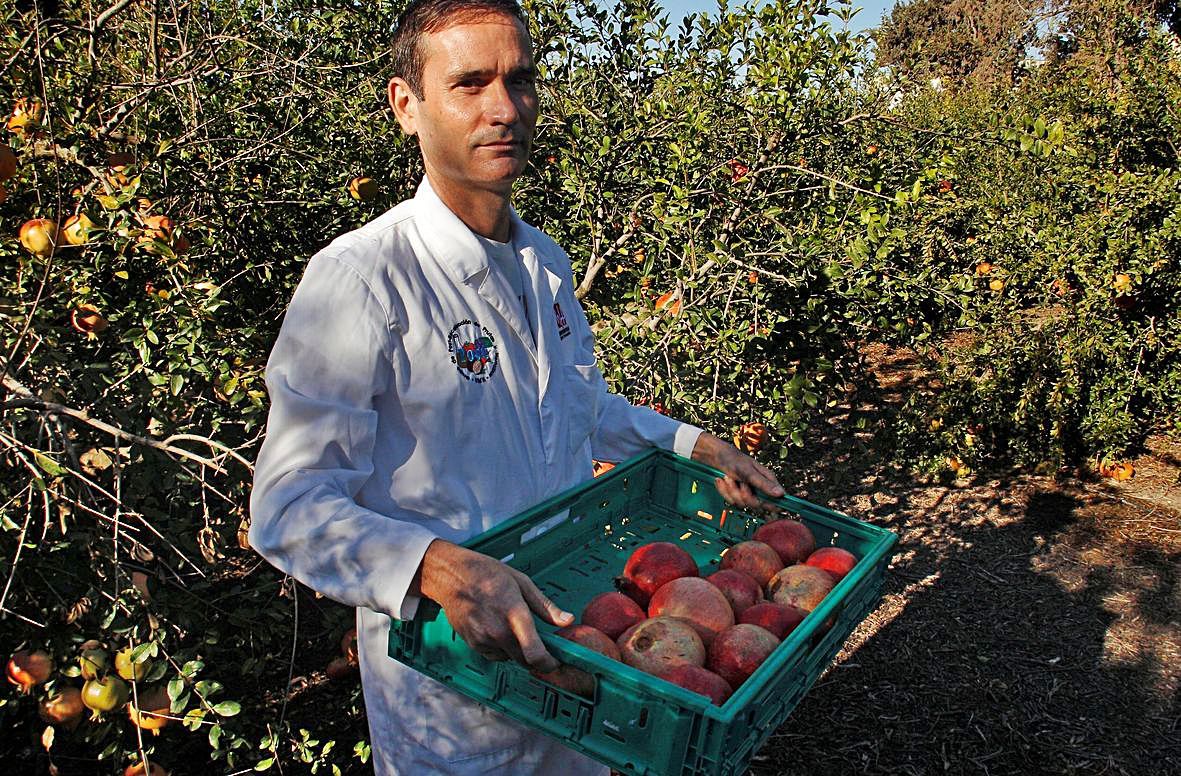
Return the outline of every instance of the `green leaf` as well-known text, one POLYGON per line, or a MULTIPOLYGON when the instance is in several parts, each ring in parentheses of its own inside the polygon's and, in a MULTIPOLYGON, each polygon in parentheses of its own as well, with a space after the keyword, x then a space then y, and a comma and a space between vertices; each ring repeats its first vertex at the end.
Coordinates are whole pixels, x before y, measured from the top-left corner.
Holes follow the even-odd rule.
POLYGON ((51 458, 39 451, 33 451, 34 460, 39 467, 48 474, 53 477, 58 477, 66 475, 68 471, 51 458))
POLYGON ((224 717, 229 717, 234 716, 240 713, 241 707, 239 702, 230 700, 221 702, 217 704, 213 707, 213 711, 217 714, 224 717))

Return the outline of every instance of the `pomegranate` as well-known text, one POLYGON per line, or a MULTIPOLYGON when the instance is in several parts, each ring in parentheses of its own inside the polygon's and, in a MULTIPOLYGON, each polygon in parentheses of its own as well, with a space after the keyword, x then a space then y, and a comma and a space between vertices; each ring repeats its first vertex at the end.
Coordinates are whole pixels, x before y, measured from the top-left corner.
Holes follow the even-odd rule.
POLYGON ((82 245, 88 242, 90 230, 95 226, 85 213, 82 213, 68 217, 63 226, 58 240, 59 244, 64 242, 74 246, 82 245))
POLYGON ((4 181, 9 179, 15 175, 18 164, 17 157, 7 144, 0 144, 0 181, 4 181))
POLYGON ((780 640, 765 629, 755 625, 745 624, 738 624, 720 633, 710 647, 706 665, 736 689, 757 669, 779 644, 780 640))
POLYGON ((786 605, 795 606, 810 612, 816 608, 835 584, 833 577, 826 571, 812 566, 797 564, 783 569, 769 583, 767 587, 768 596, 774 602, 786 605))
POLYGON ((170 721, 169 717, 171 704, 164 687, 158 686, 138 693, 138 705, 134 699, 128 705, 128 714, 132 723, 142 729, 151 731, 155 735, 159 735, 159 729, 167 725, 170 721))
POLYGON ((680 664, 704 665, 706 653, 704 645, 695 628, 683 620, 672 617, 656 617, 636 624, 622 634, 617 643, 623 662, 644 672, 657 675, 680 664))
POLYGON ((48 680, 55 669, 53 658, 46 652, 42 650, 22 650, 13 654, 7 665, 7 676, 9 682, 21 688, 22 692, 27 694, 36 686, 48 680))
POLYGON ((116 671, 121 678, 128 681, 142 681, 152 667, 150 661, 144 658, 139 661, 132 661, 132 648, 128 647, 116 653, 114 661, 116 671))
POLYGON ((21 97, 16 100, 13 110, 7 120, 7 130, 17 134, 22 134, 34 129, 40 121, 43 110, 41 100, 37 98, 31 98, 21 97))
POLYGON ((646 618, 646 613, 634 600, 619 592, 607 592, 595 596, 583 610, 579 620, 584 624, 597 629, 615 641, 628 628, 646 618))
POLYGON ((660 678, 675 684, 691 691, 708 697, 714 705, 721 706, 729 698, 733 691, 728 682, 717 674, 703 667, 687 664, 673 667, 661 674, 660 678))
MULTIPOLYGON (((593 650, 613 660, 620 660, 620 652, 615 642, 601 631, 584 624, 576 624, 563 627, 554 634, 593 650)), ((534 676, 567 691, 589 698, 593 698, 595 687, 595 677, 589 673, 570 665, 562 665, 554 671, 546 673, 532 672, 534 676)))
POLYGON ((355 627, 345 632, 341 640, 341 649, 342 653, 349 663, 355 665, 359 663, 358 651, 357 632, 355 627))
POLYGON ((831 574, 837 583, 856 566, 857 558, 849 551, 836 547, 824 547, 813 552, 805 561, 806 565, 822 569, 831 574))
POLYGON ((671 581, 660 587, 651 598, 648 609, 649 617, 669 616, 680 618, 688 622, 696 629, 704 644, 708 646, 718 632, 734 624, 734 613, 729 602, 721 591, 709 582, 698 577, 682 577, 671 581))
POLYGON ((765 587, 767 582, 784 566, 777 552, 770 546, 762 542, 753 540, 742 542, 730 548, 722 557, 720 569, 732 569, 744 572, 756 580, 761 587, 765 587))
POLYGON ((337 681, 345 680, 354 676, 358 673, 358 668, 357 664, 351 663, 346 656, 338 656, 330 660, 325 669, 326 674, 330 680, 337 681))
POLYGON ((815 549, 815 539, 810 529, 800 521, 788 519, 772 520, 759 527, 754 534, 753 538, 769 545, 777 552, 784 566, 792 565, 803 562, 815 549))
POLYGON ((98 647, 93 647, 82 650, 79 660, 80 675, 87 680, 94 679, 108 670, 109 664, 109 655, 106 650, 98 647))
POLYGON ((797 607, 770 602, 763 602, 749 608, 738 618, 738 623, 751 624, 764 628, 777 638, 783 640, 806 618, 808 611, 797 607))
POLYGON ((169 776, 169 772, 157 763, 149 761, 149 766, 147 770, 144 769, 143 761, 142 760, 126 767, 122 776, 145 776, 146 773, 149 776, 169 776))
POLYGON ((358 201, 367 201, 373 199, 380 193, 380 188, 376 181, 368 177, 359 176, 351 179, 347 187, 349 193, 352 198, 358 201))
POLYGON ((88 680, 82 687, 81 696, 83 703, 93 711, 92 716, 97 717, 104 713, 115 710, 127 701, 128 693, 128 687, 125 682, 116 676, 109 675, 101 679, 88 680))
POLYGON ((80 304, 71 311, 70 318, 72 327, 79 332, 89 335, 104 331, 110 325, 95 306, 88 304, 80 304))
POLYGON ((697 565, 690 554, 676 545, 669 542, 654 542, 639 547, 633 551, 625 565, 623 575, 616 579, 617 587, 642 607, 646 608, 651 597, 660 587, 668 582, 681 577, 698 577, 699 573, 697 565))
POLYGON ((712 574, 705 579, 719 589, 729 602, 736 618, 742 614, 745 610, 759 602, 763 601, 763 591, 759 583, 751 576, 735 569, 723 569, 712 574))
POLYGON ((81 718, 85 708, 81 698, 81 693, 79 689, 71 686, 67 686, 51 694, 41 702, 39 712, 41 719, 49 724, 61 724, 72 730, 76 727, 81 718))
POLYGON ((58 231, 57 223, 52 220, 45 218, 37 218, 26 221, 19 230, 19 240, 26 249, 38 257, 45 258, 52 255, 58 231))

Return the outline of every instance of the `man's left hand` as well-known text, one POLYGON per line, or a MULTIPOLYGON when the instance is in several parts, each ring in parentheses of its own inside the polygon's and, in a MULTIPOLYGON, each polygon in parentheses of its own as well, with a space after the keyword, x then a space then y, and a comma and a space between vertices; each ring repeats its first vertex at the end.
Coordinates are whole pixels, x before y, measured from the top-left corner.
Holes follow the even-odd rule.
POLYGON ((756 490, 774 498, 782 497, 785 493, 774 474, 764 466, 731 444, 707 432, 703 432, 697 439, 691 458, 722 471, 726 477, 714 479, 719 492, 728 503, 747 510, 760 510, 769 506, 758 497, 756 490))

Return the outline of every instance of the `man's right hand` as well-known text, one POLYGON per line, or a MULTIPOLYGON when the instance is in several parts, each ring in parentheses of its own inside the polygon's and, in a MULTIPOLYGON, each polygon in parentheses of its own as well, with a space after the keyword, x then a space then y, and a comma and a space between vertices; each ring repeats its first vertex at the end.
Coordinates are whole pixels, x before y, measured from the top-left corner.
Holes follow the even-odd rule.
POLYGON ((556 670, 561 664, 545 650, 533 622, 531 612, 558 627, 571 624, 575 618, 547 598, 526 575, 493 558, 437 538, 427 549, 421 564, 419 586, 422 595, 433 600, 442 607, 451 626, 471 648, 489 660, 514 660, 533 670, 544 672, 556 670))

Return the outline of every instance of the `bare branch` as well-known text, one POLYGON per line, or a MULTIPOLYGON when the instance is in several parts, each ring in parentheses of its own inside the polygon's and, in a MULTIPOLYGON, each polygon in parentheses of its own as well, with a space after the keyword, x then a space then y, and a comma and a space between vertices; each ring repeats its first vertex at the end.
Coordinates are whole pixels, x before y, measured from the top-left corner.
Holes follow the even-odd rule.
POLYGON ((92 63, 96 56, 96 45, 99 34, 106 23, 110 18, 124 9, 131 4, 132 0, 117 0, 116 3, 98 15, 90 31, 90 37, 88 51, 88 55, 92 63))
MULTIPOLYGON (((32 398, 21 398, 0 404, 0 412, 11 409, 33 409, 70 416, 112 436, 158 450, 167 454, 184 458, 208 467, 221 474, 226 474, 225 469, 212 460, 175 446, 146 437, 130 433, 114 425, 89 417, 85 412, 63 405, 32 398)), ((241 457, 218 443, 199 437, 190 437, 232 454, 237 460, 244 461, 241 457)), ((4 382, 8 386, 8 378, 4 382)))

